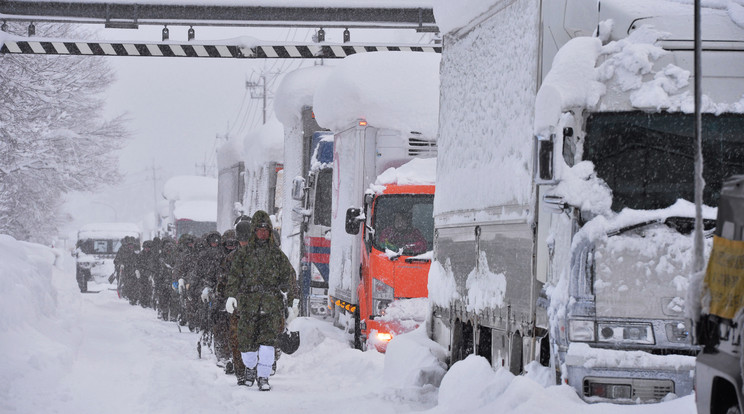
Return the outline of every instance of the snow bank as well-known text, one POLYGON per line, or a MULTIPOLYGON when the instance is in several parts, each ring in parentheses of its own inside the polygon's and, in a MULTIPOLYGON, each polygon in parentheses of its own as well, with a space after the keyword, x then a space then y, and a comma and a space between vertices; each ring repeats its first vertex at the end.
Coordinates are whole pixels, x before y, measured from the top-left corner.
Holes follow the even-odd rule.
POLYGON ((217 179, 200 176, 175 176, 166 181, 164 186, 163 195, 167 200, 216 200, 218 188, 217 179))
POLYGON ((383 374, 385 382, 392 387, 402 389, 420 387, 438 387, 447 370, 446 360, 447 350, 437 343, 428 338, 425 324, 410 332, 396 336, 387 344, 383 374))
MULTIPOLYGON (((79 339, 76 327, 64 322, 73 319, 63 318, 59 310, 60 303, 64 303, 72 295, 79 295, 74 275, 62 281, 52 279, 54 274, 61 271, 55 268, 55 263, 61 263, 61 251, 35 244, 20 242, 7 235, 0 235, 0 285, 4 286, 0 305, 0 354, 4 357, 0 371, 0 406, 0 410, 13 410, 17 389, 43 389, 59 380, 64 371, 73 361, 79 339), (41 381, 37 379, 40 373, 44 374, 41 381)), ((77 307, 72 303, 73 310, 77 307)))
POLYGON ((433 137, 437 135, 439 92, 439 70, 440 56, 434 53, 404 52, 376 52, 356 54, 343 59, 328 78, 319 87, 313 100, 313 105, 317 120, 320 125, 333 131, 341 131, 360 118, 366 119, 370 125, 380 128, 387 128, 405 131, 417 131, 428 137, 433 137))

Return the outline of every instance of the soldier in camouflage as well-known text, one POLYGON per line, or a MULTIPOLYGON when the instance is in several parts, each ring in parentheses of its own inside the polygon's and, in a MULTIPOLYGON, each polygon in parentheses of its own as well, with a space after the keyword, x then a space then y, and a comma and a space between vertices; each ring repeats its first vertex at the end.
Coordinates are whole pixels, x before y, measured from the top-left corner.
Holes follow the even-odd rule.
POLYGON ((265 211, 257 211, 251 221, 251 233, 245 246, 241 246, 235 254, 228 277, 226 310, 231 313, 235 310, 239 315, 238 333, 239 347, 246 368, 246 380, 249 387, 257 379, 260 391, 267 391, 271 389, 268 381, 274 361, 278 335, 283 331, 286 303, 293 303, 296 296, 296 279, 294 270, 288 258, 275 243, 270 217, 265 211))

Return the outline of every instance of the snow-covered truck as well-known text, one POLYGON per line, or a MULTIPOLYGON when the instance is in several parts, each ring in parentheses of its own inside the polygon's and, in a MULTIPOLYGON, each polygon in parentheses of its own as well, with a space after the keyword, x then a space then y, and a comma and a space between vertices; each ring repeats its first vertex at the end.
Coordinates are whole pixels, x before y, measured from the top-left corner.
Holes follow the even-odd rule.
MULTIPOLYGON (((440 27, 445 27, 442 61, 438 170, 435 203, 436 238, 429 290, 433 308, 431 337, 450 349, 451 364, 473 352, 489 359, 493 365, 519 373, 533 360, 555 367, 557 379, 572 386, 586 400, 658 401, 670 393, 681 395, 692 393, 692 373, 697 347, 692 344, 685 308, 692 249, 693 197, 692 46, 692 6, 666 1, 576 1, 534 2, 518 0, 504 4, 496 2, 480 14, 467 16, 442 6, 435 10, 440 27)), ((741 30, 724 11, 704 8, 703 87, 707 105, 703 123, 707 172, 706 204, 715 205, 715 191, 722 177, 741 167, 733 156, 741 127, 742 69, 741 30)), ((712 209, 705 209, 705 218, 713 219, 712 209)))
POLYGON ((744 355, 741 345, 744 301, 744 175, 732 176, 724 182, 720 192, 714 241, 707 268, 701 283, 691 285, 700 289, 690 289, 704 305, 699 314, 695 315, 697 338, 703 348, 696 361, 695 382, 697 413, 702 414, 731 413, 742 413, 744 409, 744 380, 742 376, 744 355))
POLYGON ((263 210, 269 214, 274 222, 275 228, 279 233, 282 229, 281 216, 283 201, 284 176, 283 157, 283 125, 274 117, 270 117, 267 122, 246 135, 243 142, 243 157, 245 168, 245 192, 242 207, 246 214, 252 216, 257 210, 263 210))
POLYGON ((330 160, 313 158, 322 137, 330 134, 331 140, 323 144, 324 151, 316 154, 322 158, 332 156, 332 134, 318 125, 312 107, 314 95, 318 85, 325 80, 333 68, 325 65, 296 69, 286 75, 277 89, 274 105, 275 114, 284 126, 284 184, 282 248, 295 268, 301 290, 300 313, 305 316, 311 315, 322 316, 327 315, 328 261, 330 250, 330 239, 323 236, 330 230, 330 169, 332 165, 330 160), (328 190, 323 189, 327 183, 328 190))
POLYGON ((310 167, 306 179, 300 182, 306 190, 302 192, 303 227, 301 232, 303 245, 301 259, 300 287, 305 303, 304 307, 308 315, 324 316, 328 314, 328 285, 330 270, 329 266, 331 242, 330 238, 331 222, 333 163, 333 147, 334 135, 330 132, 314 132, 312 139, 312 152, 310 167))
POLYGON ((103 280, 115 272, 113 261, 125 236, 133 237, 139 243, 142 237, 142 232, 139 226, 133 223, 119 222, 111 223, 90 223, 81 227, 77 234, 76 250, 72 253, 76 258, 76 278, 81 292, 87 292, 87 282, 96 278, 103 280))
POLYGON ((381 53, 357 55, 345 59, 317 92, 314 101, 315 112, 320 125, 335 131, 332 178, 331 231, 329 290, 331 314, 336 323, 353 333, 355 347, 362 348, 372 345, 382 351, 393 336, 414 329, 425 317, 428 309, 426 285, 433 234, 433 218, 432 214, 434 166, 425 170, 431 175, 422 178, 410 172, 415 166, 406 163, 430 157, 428 165, 435 165, 436 144, 433 136, 436 129, 436 118, 439 57, 395 52, 391 54, 381 53), (386 229, 394 224, 396 213, 406 215, 413 228, 408 232, 422 235, 416 247, 384 245, 382 237, 386 229), (353 119, 363 113, 366 119, 353 119))
POLYGON ((176 176, 167 180, 164 185, 163 196, 168 202, 167 212, 162 219, 161 227, 168 233, 177 240, 184 234, 189 234, 199 237, 209 232, 217 229, 216 221, 217 217, 217 198, 218 182, 215 178, 200 176, 176 176))

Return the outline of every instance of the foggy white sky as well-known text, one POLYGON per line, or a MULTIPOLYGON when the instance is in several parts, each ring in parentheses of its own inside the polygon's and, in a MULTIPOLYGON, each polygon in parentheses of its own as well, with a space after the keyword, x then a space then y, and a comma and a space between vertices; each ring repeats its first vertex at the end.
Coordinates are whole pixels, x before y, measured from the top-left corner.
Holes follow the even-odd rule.
MULTIPOLYGON (((108 89, 106 107, 107 118, 126 112, 130 119, 131 139, 120 155, 120 170, 127 175, 125 181, 119 186, 69 195, 65 208, 74 221, 64 228, 61 236, 73 238, 77 228, 86 223, 100 221, 132 221, 145 226, 154 221, 155 200, 159 199, 165 180, 174 175, 203 173, 207 164, 207 173, 216 177, 215 136, 229 133, 244 136, 262 122, 261 99, 252 99, 245 85, 248 80, 256 82, 262 72, 267 74, 268 84, 275 91, 282 78, 276 74, 316 63, 312 60, 277 59, 271 60, 199 58, 111 57, 109 61, 116 72, 117 81, 108 89), (157 183, 153 186, 153 166, 157 183)), ((195 27, 197 41, 221 40, 244 36, 280 41, 310 42, 314 29, 231 28, 195 27)), ((352 41, 416 42, 423 36, 412 31, 351 29, 352 41)), ((141 26, 138 30, 108 29, 97 26, 100 38, 119 41, 130 40, 161 41, 161 26, 141 26)), ((188 27, 169 25, 170 41, 186 41, 188 27)), ((341 43, 342 29, 326 29, 326 41, 341 43)), ((268 117, 273 116, 269 101, 268 117)))

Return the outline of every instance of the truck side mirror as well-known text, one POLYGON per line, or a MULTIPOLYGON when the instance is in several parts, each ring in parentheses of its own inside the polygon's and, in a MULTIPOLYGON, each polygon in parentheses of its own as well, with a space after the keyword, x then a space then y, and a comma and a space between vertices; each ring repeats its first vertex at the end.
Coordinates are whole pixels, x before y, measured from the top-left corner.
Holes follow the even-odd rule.
POLYGON ((556 182, 554 174, 554 150, 555 134, 550 134, 549 136, 535 135, 535 142, 533 158, 534 160, 534 180, 537 185, 545 184, 555 184, 556 182))
POLYGON ((570 206, 564 201, 563 197, 559 196, 551 195, 547 194, 543 196, 543 200, 546 209, 555 214, 560 214, 567 210, 570 206))
POLYGON ((298 201, 302 201, 304 198, 305 181, 303 177, 298 176, 293 179, 292 184, 292 188, 291 195, 292 199, 298 201))
POLYGON ((360 229, 359 223, 364 219, 360 219, 361 209, 357 208, 349 208, 346 213, 345 229, 348 234, 355 235, 359 233, 360 229))

